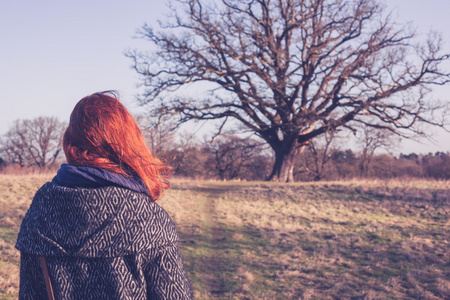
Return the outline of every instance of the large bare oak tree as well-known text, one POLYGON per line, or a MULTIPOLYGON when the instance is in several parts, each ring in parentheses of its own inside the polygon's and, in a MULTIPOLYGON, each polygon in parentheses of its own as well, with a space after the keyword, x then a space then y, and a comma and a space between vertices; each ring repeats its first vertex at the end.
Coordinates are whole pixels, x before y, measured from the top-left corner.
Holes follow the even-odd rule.
POLYGON ((385 128, 399 134, 421 130, 416 125, 422 122, 443 127, 443 120, 434 115, 443 107, 424 96, 432 85, 442 85, 449 82, 450 76, 441 70, 441 64, 450 57, 440 49, 442 44, 439 34, 430 34, 428 39, 419 44, 413 31, 396 24, 377 0, 225 0, 219 1, 181 0, 175 2, 172 16, 156 30, 146 25, 139 30, 140 34, 157 46, 151 54, 135 51, 126 54, 134 61, 134 68, 142 77, 142 83, 146 88, 141 98, 142 103, 148 103, 155 113, 179 115, 179 122, 220 119, 225 122, 235 119, 266 141, 275 152, 275 162, 269 180, 293 181, 294 156, 313 138, 342 127, 352 127, 354 123, 385 128), (186 97, 187 91, 209 91, 192 96, 186 97), (181 94, 179 87, 188 86, 181 94))

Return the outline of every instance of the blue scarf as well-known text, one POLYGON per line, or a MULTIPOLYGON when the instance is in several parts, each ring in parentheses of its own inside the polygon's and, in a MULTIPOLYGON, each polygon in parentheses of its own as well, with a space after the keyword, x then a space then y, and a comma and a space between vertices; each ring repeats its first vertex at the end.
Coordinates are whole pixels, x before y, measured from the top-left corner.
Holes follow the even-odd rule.
POLYGON ((55 177, 54 180, 61 185, 67 187, 73 187, 92 188, 108 186, 116 186, 132 190, 140 193, 144 193, 151 197, 147 187, 141 179, 136 177, 128 177, 124 175, 110 172, 104 169, 84 166, 76 166, 68 164, 62 164, 55 177))

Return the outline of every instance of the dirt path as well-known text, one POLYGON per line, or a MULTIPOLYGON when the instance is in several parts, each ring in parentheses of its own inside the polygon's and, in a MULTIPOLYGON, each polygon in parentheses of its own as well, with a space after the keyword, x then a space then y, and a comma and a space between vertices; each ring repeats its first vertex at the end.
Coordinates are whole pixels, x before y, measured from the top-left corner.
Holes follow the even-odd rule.
POLYGON ((216 205, 222 191, 213 189, 204 190, 206 196, 203 205, 204 220, 206 221, 204 224, 205 233, 208 238, 208 254, 205 258, 205 270, 208 274, 207 279, 207 289, 211 295, 211 299, 222 299, 230 295, 236 284, 235 280, 236 262, 234 258, 229 256, 232 251, 230 243, 231 238, 230 233, 226 228, 225 224, 221 224, 217 214, 216 205))

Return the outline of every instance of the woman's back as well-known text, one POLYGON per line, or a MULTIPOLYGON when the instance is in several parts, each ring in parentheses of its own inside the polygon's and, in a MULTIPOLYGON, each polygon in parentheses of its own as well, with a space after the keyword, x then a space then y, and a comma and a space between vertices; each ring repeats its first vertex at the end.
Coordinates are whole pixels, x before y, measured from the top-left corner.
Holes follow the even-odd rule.
POLYGON ((73 188, 60 186, 54 178, 53 182, 45 184, 37 193, 23 222, 16 246, 22 253, 21 268, 25 278, 21 278, 20 299, 47 299, 42 270, 38 258, 43 255, 46 259, 56 299, 192 299, 192 289, 185 273, 178 248, 178 237, 175 226, 166 212, 146 195, 122 187, 110 186, 91 188, 73 188))

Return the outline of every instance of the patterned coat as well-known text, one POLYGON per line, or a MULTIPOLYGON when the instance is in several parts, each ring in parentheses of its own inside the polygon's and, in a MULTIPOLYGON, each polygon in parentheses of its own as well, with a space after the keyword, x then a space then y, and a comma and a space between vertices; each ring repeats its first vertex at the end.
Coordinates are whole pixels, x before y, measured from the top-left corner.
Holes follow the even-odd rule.
POLYGON ((16 247, 21 252, 20 285, 19 299, 48 299, 42 271, 38 257, 45 256, 54 292, 55 299, 193 299, 193 291, 184 269, 178 245, 178 235, 174 224, 166 212, 146 195, 123 188, 111 186, 96 188, 72 188, 60 186, 55 180, 44 185, 36 194, 21 226, 16 247))

